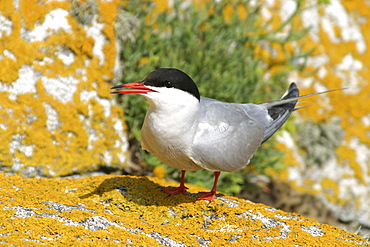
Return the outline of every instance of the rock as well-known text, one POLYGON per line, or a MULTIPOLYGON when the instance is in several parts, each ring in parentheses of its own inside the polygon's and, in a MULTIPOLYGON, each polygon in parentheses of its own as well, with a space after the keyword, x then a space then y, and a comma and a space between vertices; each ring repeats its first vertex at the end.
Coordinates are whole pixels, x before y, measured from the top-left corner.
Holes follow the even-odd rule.
POLYGON ((160 190, 166 186, 176 186, 177 184, 150 177, 118 176, 108 175, 73 179, 37 178, 27 179, 16 176, 8 176, 0 172, 0 243, 15 246, 33 245, 105 246, 123 245, 128 246, 250 246, 254 245, 321 246, 369 246, 368 242, 360 237, 335 227, 319 223, 315 220, 304 217, 238 198, 218 194, 217 199, 210 203, 196 199, 198 191, 205 189, 187 185, 190 189, 186 195, 169 196, 160 190))
MULTIPOLYGON (((309 34, 306 40, 306 50, 315 47, 314 53, 306 62, 306 71, 316 71, 305 75, 297 71, 290 75, 288 81, 296 81, 303 94, 315 92, 327 89, 348 88, 345 90, 328 94, 311 101, 312 105, 298 111, 304 121, 296 134, 292 135, 285 132, 277 139, 285 145, 282 149, 286 154, 284 164, 288 164, 278 175, 278 179, 289 184, 300 193, 313 195, 320 199, 334 214, 342 222, 350 222, 370 228, 370 165, 370 139, 368 134, 370 129, 370 104, 364 104, 368 98, 370 74, 368 71, 370 50, 369 20, 370 6, 364 4, 360 1, 329 1, 320 7, 308 8, 302 13, 300 26, 311 27, 309 34)), ((294 4, 289 5, 287 1, 274 1, 279 7, 278 15, 283 16, 290 12, 295 8, 294 4)))
MULTIPOLYGON (((123 110, 114 103, 108 91, 111 86, 107 81, 118 77, 122 72, 118 58, 120 53, 115 30, 115 22, 125 22, 126 18, 122 19, 119 7, 120 1, 51 1, 43 2, 33 1, 25 3, 13 0, 0 3, 0 171, 21 175, 25 177, 53 177, 97 171, 101 168, 120 169, 125 165, 128 145, 122 116, 123 110)), ((127 37, 130 38, 130 32, 126 32, 127 37)))

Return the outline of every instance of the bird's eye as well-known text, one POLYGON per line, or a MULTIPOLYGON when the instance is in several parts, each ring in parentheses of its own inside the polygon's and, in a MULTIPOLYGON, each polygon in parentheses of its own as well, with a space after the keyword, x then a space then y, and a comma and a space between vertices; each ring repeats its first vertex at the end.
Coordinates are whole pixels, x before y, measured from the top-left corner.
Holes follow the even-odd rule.
POLYGON ((173 87, 172 83, 170 81, 166 81, 164 84, 165 87, 169 88, 173 87))

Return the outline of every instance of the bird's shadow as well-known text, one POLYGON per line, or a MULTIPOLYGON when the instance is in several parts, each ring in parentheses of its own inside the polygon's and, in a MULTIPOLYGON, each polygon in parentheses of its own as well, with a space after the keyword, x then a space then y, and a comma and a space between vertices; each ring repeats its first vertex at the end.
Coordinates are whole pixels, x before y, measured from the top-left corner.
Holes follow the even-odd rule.
POLYGON ((95 195, 103 196, 104 194, 114 190, 118 190, 124 199, 137 204, 147 206, 175 206, 184 203, 192 203, 196 202, 198 197, 199 197, 199 193, 194 193, 186 192, 186 194, 180 194, 171 196, 161 190, 169 188, 152 181, 146 177, 120 176, 116 177, 105 179, 94 191, 80 196, 80 199, 85 199, 95 195))

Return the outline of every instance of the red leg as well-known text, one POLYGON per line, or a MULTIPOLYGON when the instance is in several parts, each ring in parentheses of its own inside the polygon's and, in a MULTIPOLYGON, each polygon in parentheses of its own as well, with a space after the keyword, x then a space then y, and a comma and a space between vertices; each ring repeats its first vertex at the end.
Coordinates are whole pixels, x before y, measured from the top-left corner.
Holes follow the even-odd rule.
POLYGON ((216 198, 216 191, 218 179, 220 175, 220 172, 215 172, 214 175, 215 173, 215 178, 213 187, 211 191, 209 192, 201 192, 200 195, 201 195, 198 199, 206 200, 211 201, 216 198))
POLYGON ((170 189, 163 190, 163 192, 170 194, 171 196, 177 194, 185 194, 187 187, 185 187, 184 182, 185 175, 186 171, 184 170, 182 170, 180 185, 178 188, 170 189))

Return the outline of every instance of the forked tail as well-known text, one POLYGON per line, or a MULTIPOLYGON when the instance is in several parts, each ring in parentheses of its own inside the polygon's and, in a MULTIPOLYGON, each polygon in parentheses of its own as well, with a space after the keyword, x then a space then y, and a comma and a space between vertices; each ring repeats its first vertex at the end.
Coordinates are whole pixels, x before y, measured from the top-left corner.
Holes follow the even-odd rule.
POLYGON ((331 90, 299 96, 299 91, 295 83, 291 83, 291 84, 285 95, 283 96, 281 100, 264 103, 259 104, 267 108, 269 114, 272 118, 274 120, 271 125, 266 128, 264 136, 262 143, 263 143, 271 137, 286 121, 289 117, 292 112, 303 107, 296 107, 297 100, 300 99, 313 96, 320 94, 346 89, 344 88, 331 90))

